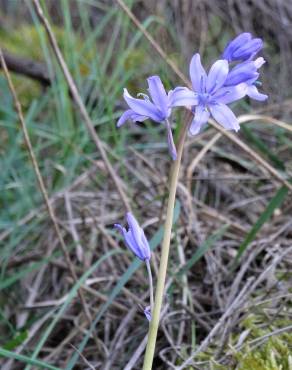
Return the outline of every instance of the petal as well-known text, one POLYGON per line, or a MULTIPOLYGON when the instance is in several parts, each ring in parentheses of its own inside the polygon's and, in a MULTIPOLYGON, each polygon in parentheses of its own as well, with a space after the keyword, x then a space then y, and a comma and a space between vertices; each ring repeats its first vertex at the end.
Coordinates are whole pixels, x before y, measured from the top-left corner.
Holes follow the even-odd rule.
POLYGON ((266 61, 265 60, 263 57, 261 57, 257 58, 254 62, 254 64, 257 69, 261 68, 263 64, 265 64, 266 61))
POLYGON ((236 49, 240 48, 240 46, 248 42, 252 39, 252 35, 249 33, 242 33, 239 35, 230 42, 227 45, 224 50, 223 54, 223 58, 229 61, 232 61, 233 59, 233 54, 236 49))
POLYGON ((149 322, 150 322, 152 318, 150 306, 147 306, 144 310, 144 314, 149 322))
POLYGON ((247 94, 248 86, 247 84, 243 83, 242 83, 235 86, 224 87, 220 89, 213 95, 214 103, 216 102, 219 103, 228 104, 238 100, 242 98, 247 94))
POLYGON ((248 85, 247 95, 251 98, 258 101, 265 101, 268 97, 267 95, 260 93, 259 92, 256 86, 252 85, 250 85, 249 87, 248 85))
POLYGON ((151 257, 151 250, 148 241, 146 237, 143 229, 141 229, 141 235, 143 251, 144 260, 148 259, 149 261, 151 257))
POLYGON ((116 227, 123 235, 124 229, 122 226, 123 225, 118 224, 114 224, 115 229, 116 227))
POLYGON ((197 53, 192 57, 190 65, 190 75, 194 91, 200 93, 205 93, 207 76, 205 70, 201 64, 200 55, 197 53))
POLYGON ((148 83, 149 89, 148 89, 152 99, 157 108, 159 108, 166 118, 168 114, 168 98, 166 92, 159 76, 152 76, 147 79, 148 83))
POLYGON ((177 153, 173 138, 171 127, 168 121, 166 121, 167 133, 167 138, 168 142, 169 152, 173 160, 176 160, 177 158, 177 153))
POLYGON ((256 39, 251 40, 248 42, 243 44, 241 47, 234 51, 233 56, 233 58, 239 60, 239 59, 244 60, 250 58, 251 55, 255 55, 258 51, 262 49, 263 45, 263 41, 259 38, 254 38, 256 39))
POLYGON ((144 116, 134 113, 133 113, 131 117, 131 120, 134 122, 142 122, 148 119, 149 117, 144 116))
POLYGON ((227 60, 218 60, 211 67, 207 78, 206 87, 207 92, 210 93, 214 92, 224 85, 224 83, 228 74, 229 69, 227 60))
POLYGON ((202 105, 200 105, 195 108, 195 116, 191 124, 189 131, 191 135, 195 135, 199 133, 201 129, 207 122, 210 116, 210 114, 206 107, 202 105))
POLYGON ((150 259, 151 255, 151 252, 149 244, 144 233, 144 231, 139 225, 137 221, 133 215, 129 212, 128 212, 126 216, 129 227, 129 231, 128 233, 129 239, 132 243, 133 247, 136 251, 135 253, 139 258, 143 260, 150 259))
POLYGON ((135 113, 139 115, 148 117, 155 121, 160 122, 164 119, 160 111, 156 108, 154 104, 149 101, 142 99, 138 99, 134 98, 128 93, 127 89, 124 89, 124 98, 128 104, 129 106, 135 113))
POLYGON ((232 111, 224 104, 219 103, 217 104, 213 104, 209 106, 209 108, 214 119, 227 130, 233 130, 238 131, 240 128, 239 124, 236 117, 232 111))
POLYGON ((198 98, 196 93, 186 87, 179 87, 175 88, 171 95, 170 99, 170 103, 172 107, 181 106, 193 106, 198 104, 198 98))
POLYGON ((138 244, 141 243, 141 229, 137 221, 133 215, 129 212, 128 212, 126 216, 129 227, 129 228, 132 232, 134 236, 134 237, 138 244))
POLYGON ((130 110, 126 110, 119 119, 116 125, 118 128, 122 126, 126 121, 130 120, 133 114, 135 114, 135 112, 133 110, 129 109, 130 110))
POLYGON ((252 79, 257 79, 259 75, 255 64, 253 61, 247 61, 249 62, 244 62, 237 65, 229 72, 225 82, 225 86, 237 85, 238 84, 243 82, 247 82, 252 79))
POLYGON ((127 231, 129 232, 124 233, 124 238, 127 246, 139 259, 144 260, 144 256, 142 251, 137 243, 131 230, 127 231))

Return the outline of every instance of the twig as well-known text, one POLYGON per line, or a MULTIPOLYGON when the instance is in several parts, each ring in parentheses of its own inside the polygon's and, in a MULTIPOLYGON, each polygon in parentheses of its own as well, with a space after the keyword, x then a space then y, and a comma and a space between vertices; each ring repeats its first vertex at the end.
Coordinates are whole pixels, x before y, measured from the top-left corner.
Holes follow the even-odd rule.
POLYGON ((96 369, 83 355, 71 342, 70 344, 71 346, 79 355, 90 369, 95 370, 96 370, 96 369))
MULTIPOLYGON (((32 146, 29 136, 24 118, 22 111, 21 105, 19 101, 13 84, 5 61, 3 55, 1 47, 0 50, 0 56, 1 64, 11 92, 15 105, 21 126, 24 137, 25 142, 36 176, 45 204, 57 236, 69 270, 75 283, 79 282, 72 262, 69 254, 66 247, 62 234, 58 225, 56 217, 48 196, 46 189, 32 146)), ((85 315, 88 318, 88 322, 91 326, 92 319, 84 297, 82 292, 79 288, 78 292, 83 308, 85 315)))
POLYGON ((121 186, 121 180, 113 168, 108 158, 103 146, 102 142, 99 137, 95 130, 94 126, 89 116, 85 106, 78 91, 77 87, 71 74, 64 59, 54 34, 48 20, 45 16, 43 12, 42 8, 38 0, 33 0, 34 7, 36 11, 38 17, 45 29, 51 46, 54 53, 63 73, 66 80, 73 99, 78 107, 83 118, 84 122, 97 148, 114 183, 124 205, 127 211, 132 211, 127 197, 121 186))
POLYGON ((25 58, 16 56, 4 50, 2 52, 7 66, 9 70, 18 74, 26 76, 35 80, 39 82, 45 86, 51 85, 51 79, 49 73, 45 64, 40 62, 25 58))
POLYGON ((76 246, 76 254, 79 261, 80 262, 82 262, 84 258, 83 248, 81 244, 80 239, 74 224, 72 221, 73 219, 73 214, 71 202, 70 198, 70 194, 67 192, 65 192, 64 196, 66 209, 68 217, 70 231, 76 246))

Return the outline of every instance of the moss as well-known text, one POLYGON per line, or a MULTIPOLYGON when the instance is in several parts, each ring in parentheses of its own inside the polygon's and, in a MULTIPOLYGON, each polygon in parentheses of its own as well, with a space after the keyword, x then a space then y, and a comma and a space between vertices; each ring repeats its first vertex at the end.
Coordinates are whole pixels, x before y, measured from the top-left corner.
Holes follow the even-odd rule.
MULTIPOLYGON (((5 29, 0 29, 1 46, 2 48, 19 57, 22 57, 34 60, 40 62, 44 62, 44 57, 40 39, 39 31, 37 29, 34 25, 26 24, 21 24, 18 29, 8 31, 5 29)), ((42 92, 42 87, 38 82, 24 76, 13 74, 13 81, 17 89, 20 100, 24 107, 27 107, 33 99, 37 98, 42 92)), ((55 26, 54 25, 53 30, 58 42, 60 49, 64 52, 68 46, 68 36, 63 28, 55 26)), ((78 66, 81 75, 84 76, 88 75, 90 71, 88 64, 94 57, 94 50, 88 50, 78 66)), ((83 46, 84 42, 81 38, 74 34, 74 44, 77 50, 81 50, 83 46)))
POLYGON ((261 310, 258 313, 249 315, 241 324, 242 330, 249 329, 250 333, 248 340, 259 339, 258 345, 255 343, 252 347, 248 345, 244 346, 240 352, 234 353, 234 357, 237 361, 237 370, 292 370, 292 333, 287 332, 277 335, 271 335, 261 346, 260 343, 262 337, 271 333, 282 327, 290 326, 289 318, 281 317, 268 322, 267 321, 267 317, 261 310))

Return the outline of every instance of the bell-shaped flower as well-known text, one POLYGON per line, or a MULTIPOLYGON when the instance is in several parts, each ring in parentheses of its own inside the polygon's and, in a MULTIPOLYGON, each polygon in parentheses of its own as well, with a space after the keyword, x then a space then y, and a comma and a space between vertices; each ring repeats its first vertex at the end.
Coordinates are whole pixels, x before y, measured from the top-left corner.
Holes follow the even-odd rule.
POLYGON ((151 256, 151 252, 149 244, 143 230, 139 225, 137 221, 133 215, 129 211, 126 216, 128 225, 128 229, 119 224, 114 225, 121 233, 124 239, 126 245, 141 261, 150 260, 151 256))
POLYGON ((256 54, 262 49, 263 43, 262 39, 258 38, 253 38, 250 33, 242 33, 230 42, 229 42, 224 51, 222 57, 229 62, 236 61, 245 61, 253 59, 256 54))
POLYGON ((266 100, 268 97, 267 95, 259 93, 259 92, 255 84, 261 84, 257 82, 259 75, 258 69, 262 66, 265 62, 264 58, 260 57, 253 61, 247 61, 239 64, 232 68, 232 70, 228 74, 224 86, 231 86, 236 85, 241 83, 245 83, 247 85, 246 90, 246 95, 255 100, 262 101, 266 100))
POLYGON ((130 120, 134 122, 141 122, 149 118, 155 122, 164 124, 167 130, 167 136, 169 151, 173 159, 175 160, 177 155, 170 124, 168 120, 171 114, 171 99, 172 91, 166 92, 159 76, 152 76, 147 79, 148 85, 149 96, 145 94, 137 94, 142 97, 141 99, 132 97, 128 92, 127 89, 124 89, 124 98, 130 108, 123 113, 117 123, 118 128, 122 126, 126 121, 130 120))

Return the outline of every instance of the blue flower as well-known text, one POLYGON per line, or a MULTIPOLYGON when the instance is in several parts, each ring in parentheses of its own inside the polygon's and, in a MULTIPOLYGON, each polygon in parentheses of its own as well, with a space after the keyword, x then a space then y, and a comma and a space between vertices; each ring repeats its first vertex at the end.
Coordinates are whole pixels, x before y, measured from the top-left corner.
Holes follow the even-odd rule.
POLYGON ((235 86, 224 86, 226 80, 229 72, 229 68, 227 60, 218 60, 211 66, 208 76, 202 65, 199 54, 195 54, 192 59, 190 65, 190 75, 193 88, 193 92, 187 88, 178 87, 174 91, 172 97, 172 106, 187 106, 191 105, 195 115, 190 127, 190 135, 196 135, 206 123, 211 115, 220 124, 226 129, 238 131, 239 127, 238 121, 232 111, 226 105, 243 97, 244 97, 247 91, 247 84, 241 82, 235 86))
POLYGON ((246 94, 251 98, 260 101, 265 101, 268 97, 267 95, 259 93, 259 92, 255 84, 258 80, 259 74, 258 70, 265 62, 264 58, 260 57, 253 61, 248 61, 238 64, 228 73, 224 86, 231 86, 236 85, 242 83, 246 83, 246 94))
POLYGON ((128 225, 128 230, 124 227, 119 224, 114 225, 121 233, 127 246, 141 261, 150 260, 151 256, 151 252, 150 247, 143 230, 139 225, 137 221, 133 215, 129 211, 126 216, 128 225))
POLYGON ((252 35, 249 33, 241 33, 227 45, 223 53, 222 57, 229 62, 236 61, 244 61, 253 59, 256 54, 262 49, 263 45, 263 41, 259 38, 252 38, 252 35))
POLYGON ((117 128, 121 127, 126 121, 130 120, 134 122, 141 122, 149 118, 150 119, 156 122, 164 124, 167 130, 167 137, 169 149, 171 156, 175 160, 177 156, 176 149, 174 143, 170 124, 168 119, 171 114, 171 100, 172 90, 167 94, 159 76, 152 76, 147 79, 148 85, 148 89, 152 102, 147 94, 137 94, 143 97, 142 99, 138 99, 131 96, 125 88, 124 91, 124 98, 130 108, 131 109, 125 111, 117 122, 117 128))

